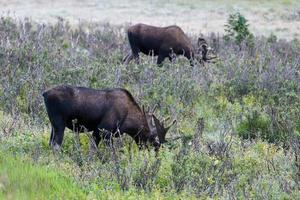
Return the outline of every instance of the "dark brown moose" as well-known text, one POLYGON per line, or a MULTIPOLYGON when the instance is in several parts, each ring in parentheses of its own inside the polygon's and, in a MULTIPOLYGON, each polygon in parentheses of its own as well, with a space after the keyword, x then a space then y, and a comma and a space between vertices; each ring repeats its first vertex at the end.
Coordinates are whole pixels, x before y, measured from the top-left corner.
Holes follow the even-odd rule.
POLYGON ((212 52, 204 38, 199 38, 197 43, 198 47, 195 49, 190 40, 180 27, 174 25, 165 27, 158 27, 142 24, 137 24, 129 27, 127 32, 130 45, 132 51, 123 59, 123 63, 127 65, 134 58, 138 63, 139 59, 139 53, 141 52, 148 55, 158 56, 157 60, 157 64, 160 66, 164 59, 168 57, 171 62, 174 57, 173 55, 183 55, 190 60, 190 63, 193 67, 195 58, 201 63, 204 61, 207 62, 217 57, 214 55, 209 56, 212 52))
POLYGON ((93 131, 93 137, 97 147, 101 139, 110 140, 111 138, 111 134, 103 134, 102 129, 114 133, 119 133, 113 135, 116 137, 120 136, 121 134, 126 133, 130 135, 140 147, 146 145, 148 142, 154 146, 157 151, 161 144, 161 143, 165 142, 165 135, 169 128, 165 128, 151 112, 151 114, 145 113, 144 109, 141 109, 132 96, 126 89, 113 89, 99 90, 81 87, 63 86, 57 86, 43 93, 45 103, 47 111, 52 127, 49 144, 54 149, 59 149, 63 141, 64 131, 66 127, 77 132, 93 131), (155 122, 155 126, 147 123, 152 121, 152 117, 155 122))

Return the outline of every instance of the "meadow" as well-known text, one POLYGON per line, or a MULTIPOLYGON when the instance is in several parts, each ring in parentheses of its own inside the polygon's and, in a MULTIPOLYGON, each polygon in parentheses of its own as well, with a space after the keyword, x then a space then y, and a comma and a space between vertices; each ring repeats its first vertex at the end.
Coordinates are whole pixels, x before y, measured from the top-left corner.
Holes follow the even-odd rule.
POLYGON ((69 21, 71 25, 77 25, 83 22, 108 22, 113 25, 119 25, 141 23, 150 24, 158 26, 166 26, 175 24, 181 27, 187 32, 197 34, 201 33, 206 35, 212 32, 224 34, 224 25, 230 13, 237 11, 241 12, 249 20, 251 32, 258 36, 268 36, 272 33, 276 33, 278 37, 290 40, 300 37, 300 6, 298 0, 270 0, 266 1, 258 0, 216 0, 212 1, 206 0, 107 0, 87 0, 83 1, 73 0, 53 0, 49 1, 43 0, 2 0, 0 3, 0 13, 6 15, 22 19, 26 18, 43 23, 55 23, 60 16, 69 21))
MULTIPOLYGON (((247 41, 212 33, 206 36, 208 42, 216 51, 219 58, 217 62, 191 67, 185 58, 180 57, 173 63, 166 60, 162 67, 156 67, 155 58, 142 55, 140 65, 133 62, 126 66, 122 64, 122 59, 130 49, 125 33, 126 25, 112 25, 105 23, 82 22, 75 26, 61 18, 51 24, 36 23, 28 19, 18 20, 8 17, 1 17, 0 24, 0 199, 297 199, 300 195, 300 119, 299 115, 300 101, 300 72, 299 63, 300 41, 296 39, 288 40, 282 39, 273 34, 266 36, 253 36, 247 41), (60 84, 77 85, 101 89, 120 87, 128 89, 140 105, 153 107, 157 105, 156 114, 160 119, 168 117, 177 121, 168 133, 168 141, 161 149, 158 156, 151 150, 138 150, 132 139, 127 136, 115 140, 114 148, 109 148, 101 143, 98 152, 93 159, 89 159, 88 154, 90 133, 80 134, 80 139, 70 129, 66 132, 61 152, 54 152, 49 148, 50 126, 41 94, 47 89, 60 84)), ((199 35, 187 33, 195 44, 199 35)))

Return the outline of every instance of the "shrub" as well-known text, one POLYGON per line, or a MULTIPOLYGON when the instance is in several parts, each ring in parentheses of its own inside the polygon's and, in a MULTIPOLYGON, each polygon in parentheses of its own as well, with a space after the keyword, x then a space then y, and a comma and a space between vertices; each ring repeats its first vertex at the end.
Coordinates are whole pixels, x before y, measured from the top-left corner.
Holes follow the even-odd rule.
POLYGON ((254 111, 246 116, 246 119, 240 122, 237 126, 237 131, 238 135, 244 139, 253 139, 259 137, 266 139, 269 141, 273 141, 274 143, 274 138, 271 137, 273 136, 269 136, 270 132, 269 131, 270 123, 271 123, 270 119, 267 118, 267 116, 264 116, 256 111, 254 111))
POLYGON ((241 14, 238 12, 236 13, 230 14, 226 25, 224 26, 226 27, 225 31, 226 35, 225 34, 225 39, 234 39, 237 44, 241 44, 241 42, 246 40, 248 45, 253 45, 253 35, 249 30, 249 24, 247 23, 247 19, 241 14))

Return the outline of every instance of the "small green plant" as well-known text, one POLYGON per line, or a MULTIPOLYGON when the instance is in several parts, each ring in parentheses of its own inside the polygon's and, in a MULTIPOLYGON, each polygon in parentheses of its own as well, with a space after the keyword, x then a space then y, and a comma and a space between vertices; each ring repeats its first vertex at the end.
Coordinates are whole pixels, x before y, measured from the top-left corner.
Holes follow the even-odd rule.
POLYGON ((254 112, 248 115, 245 120, 242 121, 237 127, 237 131, 238 135, 244 139, 253 139, 259 136, 264 137, 267 135, 268 135, 268 128, 270 125, 270 120, 256 111, 254 111, 254 112))
POLYGON ((237 44, 241 44, 242 41, 246 40, 248 45, 252 44, 253 42, 253 34, 248 30, 249 25, 247 20, 243 15, 238 12, 236 13, 230 14, 228 20, 227 24, 225 26, 225 34, 226 32, 225 39, 227 40, 234 39, 237 44))
POLYGON ((268 115, 266 115, 257 111, 253 111, 253 112, 247 115, 245 120, 244 120, 238 124, 237 128, 237 132, 240 137, 244 139, 249 139, 260 138, 265 141, 278 144, 282 142, 286 143, 288 132, 285 128, 281 127, 283 126, 283 122, 272 119, 272 117, 268 115))

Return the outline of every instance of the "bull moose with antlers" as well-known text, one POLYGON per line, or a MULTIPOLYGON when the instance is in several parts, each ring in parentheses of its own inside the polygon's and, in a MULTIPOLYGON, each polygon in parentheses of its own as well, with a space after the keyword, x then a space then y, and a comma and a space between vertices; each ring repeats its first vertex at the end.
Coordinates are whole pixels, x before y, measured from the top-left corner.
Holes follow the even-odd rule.
POLYGON ((81 87, 63 86, 57 86, 43 93, 46 108, 52 127, 49 145, 55 149, 59 149, 63 141, 64 131, 66 127, 77 132, 89 131, 93 131, 92 134, 97 147, 101 139, 111 140, 111 134, 101 134, 101 129, 114 133, 119 133, 113 135, 117 137, 125 133, 130 135, 140 147, 151 143, 157 151, 161 144, 165 142, 165 136, 170 126, 165 128, 162 121, 161 123, 152 112, 147 113, 142 109, 138 105, 131 94, 126 89, 113 89, 99 90, 81 87))
POLYGON ((123 63, 127 65, 134 58, 138 63, 139 59, 139 53, 141 52, 148 55, 158 56, 157 63, 160 67, 165 58, 167 58, 171 61, 175 58, 173 55, 183 55, 190 60, 190 63, 193 67, 195 59, 202 63, 205 62, 209 62, 216 57, 212 52, 206 41, 202 38, 198 38, 197 48, 193 46, 190 40, 180 27, 174 25, 165 27, 157 27, 144 24, 135 24, 137 25, 130 26, 127 31, 129 43, 131 48, 131 52, 123 59, 123 63))

